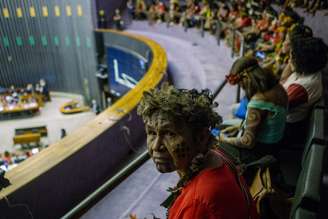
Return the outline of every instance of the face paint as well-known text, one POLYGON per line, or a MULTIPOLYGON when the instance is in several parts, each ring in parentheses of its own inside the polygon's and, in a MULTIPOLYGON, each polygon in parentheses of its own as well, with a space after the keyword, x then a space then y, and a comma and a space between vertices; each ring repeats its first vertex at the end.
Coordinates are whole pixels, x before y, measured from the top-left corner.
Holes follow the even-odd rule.
POLYGON ((183 124, 179 124, 179 126, 170 119, 167 115, 160 113, 155 113, 146 123, 147 140, 147 144, 150 156, 151 156, 157 168, 161 172, 170 172, 176 170, 183 170, 187 168, 191 160, 193 155, 193 151, 192 132, 190 128, 183 124))

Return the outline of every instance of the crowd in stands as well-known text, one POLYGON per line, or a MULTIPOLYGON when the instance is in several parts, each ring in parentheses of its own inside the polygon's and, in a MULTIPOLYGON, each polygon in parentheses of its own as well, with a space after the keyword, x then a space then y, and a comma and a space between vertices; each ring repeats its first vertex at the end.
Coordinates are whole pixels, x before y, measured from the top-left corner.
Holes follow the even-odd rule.
MULTIPOLYGON (((278 152, 288 144, 304 144, 309 116, 314 105, 322 99, 323 91, 322 73, 328 62, 328 47, 321 38, 315 37, 310 27, 304 25, 304 19, 290 7, 281 7, 280 13, 265 2, 271 1, 211 1, 211 4, 206 1, 186 1, 186 5, 180 5, 178 1, 171 0, 169 6, 161 1, 156 1, 148 5, 142 0, 137 0, 132 16, 136 19, 148 19, 150 25, 159 22, 166 22, 170 24, 179 24, 187 28, 197 27, 216 34, 236 51, 243 50, 242 56, 234 62, 226 78, 230 85, 238 85, 245 91, 245 112, 241 116, 242 122, 221 129, 217 137, 217 148, 222 149, 228 154, 237 165, 253 163, 268 155, 276 156, 278 152), (235 37, 236 30, 241 37, 235 37)), ((172 145, 165 146, 165 141, 162 146, 157 141, 151 142, 157 132, 150 128, 148 132, 150 153, 159 153, 166 150, 175 159, 175 150, 170 148, 172 145)), ((155 101, 158 92, 144 97, 144 101, 155 101)), ((160 126, 160 123, 153 123, 146 119, 146 127, 160 126)), ((251 183, 247 177, 254 177, 255 172, 248 173, 244 172, 247 183, 251 183)), ((279 168, 273 168, 273 174, 279 176, 279 168)), ((184 203, 178 198, 174 205, 184 203)), ((174 139, 177 134, 174 134, 167 139, 174 139)), ((189 188, 187 183, 182 194, 189 188)), ((168 214, 175 214, 172 209, 168 214)), ((162 96, 174 94, 169 92, 162 96)), ((158 114, 153 117, 157 118, 162 114, 158 114)), ((155 164, 160 162, 154 159, 155 164)), ((197 95, 191 91, 191 95, 197 95)), ((160 165, 156 165, 160 171, 160 165)), ((283 179, 279 182, 283 184, 283 179)))
MULTIPOLYGON (((240 117, 245 120, 244 126, 253 130, 243 130, 243 135, 233 139, 222 136, 221 140, 224 142, 228 141, 241 148, 249 148, 260 143, 271 144, 280 143, 283 137, 291 139, 305 129, 300 130, 303 124, 307 122, 307 118, 313 106, 322 96, 322 89, 321 71, 326 66, 328 49, 322 39, 313 36, 311 28, 303 24, 304 19, 290 7, 282 7, 279 12, 271 6, 271 2, 265 1, 210 1, 202 1, 188 0, 182 5, 179 1, 171 0, 169 3, 157 0, 148 4, 143 0, 136 0, 132 16, 136 19, 148 19, 150 24, 157 22, 168 22, 172 24, 179 24, 188 28, 195 27, 203 28, 212 33, 216 33, 238 52, 243 45, 244 56, 235 62, 227 79, 230 84, 238 84, 245 90, 248 107, 248 112, 240 117), (258 125, 247 120, 255 116, 259 118, 258 125), (233 37, 235 30, 243 37, 233 37), (240 45, 243 38, 244 44, 240 45), (254 112, 259 109, 258 114, 254 112), (260 134, 265 133, 266 137, 260 134)), ((227 130, 235 134, 236 130, 231 128, 227 130)))

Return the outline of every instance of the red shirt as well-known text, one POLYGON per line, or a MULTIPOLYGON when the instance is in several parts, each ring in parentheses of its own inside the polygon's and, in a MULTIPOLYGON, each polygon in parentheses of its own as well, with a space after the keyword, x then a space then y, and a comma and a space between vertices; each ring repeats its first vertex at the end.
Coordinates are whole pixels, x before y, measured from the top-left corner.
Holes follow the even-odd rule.
MULTIPOLYGON (((248 207, 244 195, 236 181, 235 176, 228 167, 224 165, 224 166, 217 168, 206 169, 200 172, 190 183, 185 186, 169 211, 169 219, 249 219, 248 214, 248 207)), ((252 216, 251 219, 257 219, 259 218, 256 212, 255 205, 253 205, 250 210, 252 216)))

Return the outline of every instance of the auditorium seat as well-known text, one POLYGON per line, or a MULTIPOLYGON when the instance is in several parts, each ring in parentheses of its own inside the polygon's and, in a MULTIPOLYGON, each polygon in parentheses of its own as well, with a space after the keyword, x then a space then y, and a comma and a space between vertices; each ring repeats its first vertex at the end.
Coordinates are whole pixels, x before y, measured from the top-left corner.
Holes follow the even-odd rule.
POLYGON ((298 219, 315 219, 317 218, 317 214, 311 211, 300 208, 301 209, 297 209, 295 213, 295 217, 293 218, 298 219))
POLYGON ((304 163, 307 157, 312 145, 317 142, 323 144, 324 144, 324 109, 315 107, 313 111, 312 110, 312 115, 310 119, 310 123, 307 137, 302 159, 302 166, 304 166, 304 163))
POLYGON ((306 159, 313 144, 316 143, 323 145, 325 144, 324 137, 324 101, 320 101, 314 106, 310 116, 308 126, 303 128, 308 128, 306 137, 305 138, 304 144, 289 144, 284 146, 281 150, 277 156, 278 160, 279 160, 282 171, 287 184, 295 188, 299 174, 303 167, 306 159), (291 156, 294 159, 290 159, 291 156))
POLYGON ((320 201, 320 189, 322 178, 323 164, 326 154, 327 149, 326 145, 322 145, 314 143, 309 147, 309 151, 304 155, 305 159, 303 163, 302 169, 298 179, 291 214, 291 218, 314 218, 318 210, 320 201))

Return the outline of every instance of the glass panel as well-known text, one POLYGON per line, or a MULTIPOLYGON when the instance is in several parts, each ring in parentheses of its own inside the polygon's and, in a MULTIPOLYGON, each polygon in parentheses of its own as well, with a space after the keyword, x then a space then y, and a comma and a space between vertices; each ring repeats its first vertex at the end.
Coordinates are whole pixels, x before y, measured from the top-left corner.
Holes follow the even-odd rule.
POLYGON ((9 18, 9 12, 8 8, 3 8, 3 15, 5 18, 9 18))
POLYGON ((23 17, 22 9, 21 8, 17 8, 16 11, 18 19, 19 18, 23 17))
POLYGON ((59 46, 59 40, 58 36, 55 36, 54 39, 54 44, 57 46, 59 46))
POLYGON ((83 16, 83 10, 81 5, 77 5, 77 12, 78 16, 83 16))
POLYGON ((78 35, 76 38, 76 46, 79 47, 80 47, 81 43, 80 41, 80 37, 78 35))
POLYGON ((31 46, 35 46, 35 40, 33 36, 29 36, 29 43, 31 46))
POLYGON ((86 44, 87 48, 91 48, 91 41, 89 37, 87 37, 86 40, 86 44))
POLYGON ((48 17, 48 7, 46 6, 42 6, 42 13, 43 17, 48 17))
POLYGON ((47 46, 48 44, 46 36, 42 36, 41 39, 42 44, 43 46, 47 46))
POLYGON ((71 42, 69 36, 66 36, 65 39, 65 43, 68 48, 71 44, 71 42))
POLYGON ((30 15, 31 17, 35 17, 36 16, 36 12, 34 7, 32 7, 34 6, 30 7, 29 11, 30 9, 30 15))
POLYGON ((60 8, 57 4, 54 8, 55 14, 55 16, 59 17, 60 15, 60 8))
POLYGON ((18 36, 17 38, 16 36, 16 42, 17 46, 22 46, 23 44, 22 38, 18 36))
POLYGON ((10 44, 9 45, 9 41, 8 37, 3 37, 3 43, 5 48, 8 48, 10 44))
POLYGON ((70 5, 67 5, 66 8, 66 12, 67 16, 72 16, 72 10, 70 5))

